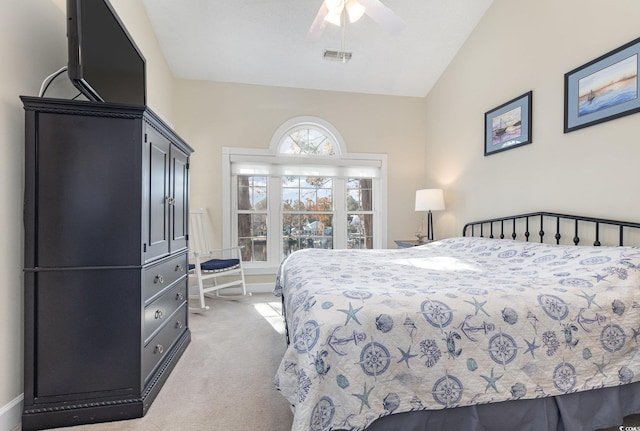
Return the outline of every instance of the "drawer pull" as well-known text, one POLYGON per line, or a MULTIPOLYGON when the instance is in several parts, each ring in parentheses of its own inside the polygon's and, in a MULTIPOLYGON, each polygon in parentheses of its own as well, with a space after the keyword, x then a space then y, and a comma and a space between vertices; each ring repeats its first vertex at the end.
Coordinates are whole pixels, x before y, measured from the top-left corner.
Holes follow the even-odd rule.
POLYGON ((184 294, 183 296, 182 292, 178 292, 180 293, 177 293, 175 298, 177 301, 181 301, 184 300, 184 294))
POLYGON ((180 321, 177 321, 175 327, 179 329, 182 329, 183 325, 184 324, 180 321))
POLYGON ((163 314, 162 310, 158 309, 157 311, 156 309, 155 315, 155 319, 162 319, 163 315, 163 314))
POLYGON ((162 354, 164 352, 164 348, 162 344, 157 344, 155 348, 155 352, 158 353, 162 354))
POLYGON ((184 268, 182 264, 178 264, 175 269, 176 272, 183 272, 184 270, 184 268))
POLYGON ((154 280, 154 283, 158 283, 163 284, 164 282, 164 277, 160 274, 156 276, 154 280))

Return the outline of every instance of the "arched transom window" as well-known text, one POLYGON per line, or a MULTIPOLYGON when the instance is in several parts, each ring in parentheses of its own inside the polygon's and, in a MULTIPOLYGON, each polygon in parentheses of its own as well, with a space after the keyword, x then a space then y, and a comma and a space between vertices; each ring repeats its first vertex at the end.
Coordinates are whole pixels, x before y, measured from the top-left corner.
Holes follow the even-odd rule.
POLYGON ((292 130, 282 137, 278 150, 278 154, 289 155, 303 155, 326 156, 334 156, 339 155, 339 150, 334 138, 325 130, 317 126, 305 124, 293 128, 292 130))

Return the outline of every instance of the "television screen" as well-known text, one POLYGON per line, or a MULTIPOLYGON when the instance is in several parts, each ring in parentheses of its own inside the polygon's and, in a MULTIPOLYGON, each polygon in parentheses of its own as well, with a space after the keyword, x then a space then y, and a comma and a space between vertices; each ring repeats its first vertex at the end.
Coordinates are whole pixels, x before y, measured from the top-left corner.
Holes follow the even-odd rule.
POLYGON ((107 102, 146 105, 146 89, 145 60, 108 0, 67 0, 68 71, 69 77, 76 87, 90 100, 107 102))

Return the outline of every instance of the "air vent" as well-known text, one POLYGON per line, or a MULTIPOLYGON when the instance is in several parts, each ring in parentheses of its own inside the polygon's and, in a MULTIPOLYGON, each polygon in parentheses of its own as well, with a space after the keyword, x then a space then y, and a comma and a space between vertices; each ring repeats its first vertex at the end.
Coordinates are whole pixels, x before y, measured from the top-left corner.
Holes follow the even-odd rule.
POLYGON ((341 51, 325 50, 324 55, 324 59, 328 60, 341 61, 345 63, 350 60, 352 56, 352 52, 341 51))

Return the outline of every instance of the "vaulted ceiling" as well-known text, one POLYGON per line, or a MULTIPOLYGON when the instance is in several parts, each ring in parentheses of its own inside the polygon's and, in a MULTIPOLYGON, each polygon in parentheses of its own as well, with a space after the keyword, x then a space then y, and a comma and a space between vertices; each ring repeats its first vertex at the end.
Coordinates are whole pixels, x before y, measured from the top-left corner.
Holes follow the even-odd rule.
POLYGON ((146 9, 164 54, 174 75, 179 78, 225 82, 374 94, 422 97, 428 93, 491 4, 493 0, 380 0, 407 23, 402 33, 393 34, 378 25, 367 14, 353 24, 347 23, 344 32, 344 49, 353 53, 352 59, 346 63, 324 60, 324 50, 340 50, 342 46, 342 28, 328 24, 320 37, 310 41, 307 34, 323 0, 143 0, 146 9))

